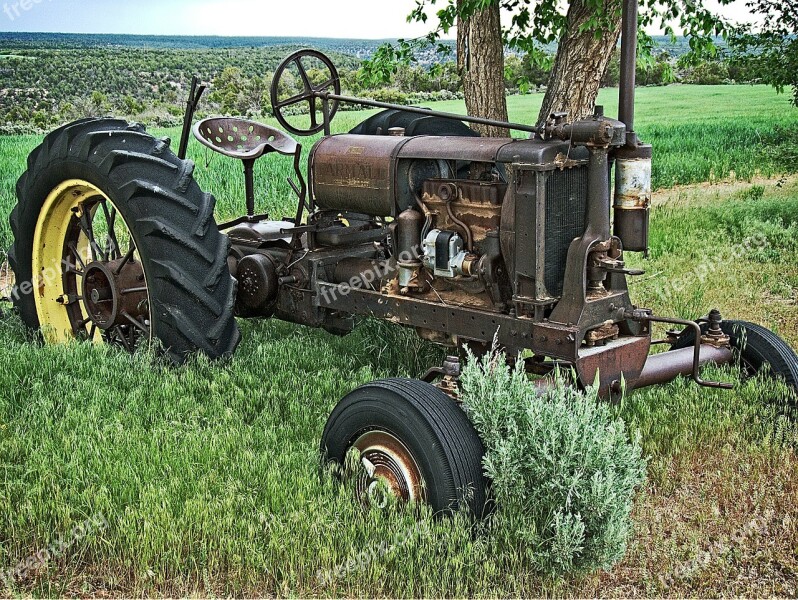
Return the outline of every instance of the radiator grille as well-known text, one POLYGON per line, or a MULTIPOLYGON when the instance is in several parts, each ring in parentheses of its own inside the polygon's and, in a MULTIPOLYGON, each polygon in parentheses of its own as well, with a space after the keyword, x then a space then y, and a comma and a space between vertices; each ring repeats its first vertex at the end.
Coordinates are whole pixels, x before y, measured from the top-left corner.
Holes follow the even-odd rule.
POLYGON ((545 283, 550 294, 558 297, 562 295, 568 249, 575 238, 582 236, 586 228, 586 219, 588 176, 587 166, 549 172, 546 188, 546 264, 545 283))

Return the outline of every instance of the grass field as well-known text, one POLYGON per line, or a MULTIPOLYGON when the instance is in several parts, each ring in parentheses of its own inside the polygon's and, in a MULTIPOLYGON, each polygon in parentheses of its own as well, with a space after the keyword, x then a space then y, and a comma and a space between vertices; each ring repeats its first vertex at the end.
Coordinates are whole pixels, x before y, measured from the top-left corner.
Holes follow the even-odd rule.
MULTIPOLYGON (((131 356, 94 346, 40 347, 27 341, 14 316, 0 320, 0 572, 61 540, 65 542, 45 567, 0 590, 0 595, 207 595, 495 597, 553 595, 591 596, 690 595, 795 596, 798 592, 798 429, 761 401, 769 390, 760 382, 749 382, 732 392, 702 390, 685 381, 633 394, 617 409, 632 431, 639 433, 649 462, 649 483, 636 500, 634 536, 626 559, 612 571, 564 581, 543 581, 531 572, 523 548, 498 547, 460 522, 438 521, 396 511, 364 510, 352 502, 351 491, 318 477, 317 445, 327 415, 338 400, 357 385, 382 376, 413 375, 428 365, 413 355, 429 350, 377 324, 366 324, 346 339, 278 322, 243 322, 244 340, 235 358, 221 366, 198 360, 181 369, 168 368, 146 354, 131 356), (72 528, 94 516, 102 517, 80 534, 72 528)), ((641 89, 638 116, 642 136, 656 143, 658 187, 725 179, 732 170, 741 181, 715 186, 678 187, 657 194, 652 257, 634 260, 648 272, 632 285, 635 301, 665 314, 693 317, 717 306, 728 316, 756 321, 780 332, 794 347, 798 346, 798 178, 759 179, 795 169, 764 143, 780 126, 796 130, 798 114, 768 88, 671 88, 641 89)), ((238 166, 216 156, 206 171, 206 153, 193 147, 201 184, 218 195, 221 217, 238 212, 243 188, 238 166)), ((0 138, 0 214, 6 215, 13 202, 13 185, 36 138, 0 138)), ((539 98, 511 98, 512 118, 530 121, 539 98)), ((272 192, 261 205, 277 214, 291 208, 285 195, 272 192)), ((342 131, 363 117, 345 112, 336 125, 342 131)), ((288 174, 287 164, 271 173, 272 183, 288 174)), ((0 248, 10 237, 3 219, 0 248)))

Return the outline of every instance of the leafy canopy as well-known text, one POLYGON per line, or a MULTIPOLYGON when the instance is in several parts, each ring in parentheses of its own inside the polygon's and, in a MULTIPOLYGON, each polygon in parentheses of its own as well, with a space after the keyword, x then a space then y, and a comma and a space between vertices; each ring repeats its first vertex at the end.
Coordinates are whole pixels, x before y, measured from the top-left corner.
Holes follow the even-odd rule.
POLYGON ((776 88, 780 94, 787 86, 792 88, 792 104, 798 107, 798 5, 794 2, 786 2, 782 0, 751 0, 745 4, 755 14, 761 15, 764 19, 760 30, 755 32, 750 29, 736 29, 731 36, 730 45, 735 53, 734 61, 751 64, 760 73, 763 80, 776 88))
MULTIPOLYGON (((395 73, 397 65, 411 63, 420 51, 432 49, 443 55, 451 53, 451 46, 441 42, 456 26, 459 19, 467 19, 479 11, 498 3, 505 16, 502 34, 504 43, 509 49, 527 54, 534 65, 543 68, 550 66, 551 56, 546 47, 557 43, 568 34, 568 4, 555 0, 416 0, 416 6, 407 18, 408 22, 427 23, 433 11, 439 22, 426 36, 413 39, 401 39, 395 44, 386 44, 380 47, 370 60, 365 61, 360 75, 366 84, 387 83, 395 73)), ((724 20, 705 6, 704 0, 642 0, 640 16, 640 50, 644 59, 650 59, 654 41, 642 30, 649 25, 659 25, 667 35, 675 38, 675 26, 679 27, 690 40, 691 60, 697 60, 718 53, 713 41, 716 36, 725 36, 731 28, 724 20)), ((589 31, 601 32, 617 28, 621 12, 621 2, 617 0, 574 0, 590 17, 581 22, 578 33, 589 31)), ((727 5, 735 0, 717 0, 717 4, 727 5)))

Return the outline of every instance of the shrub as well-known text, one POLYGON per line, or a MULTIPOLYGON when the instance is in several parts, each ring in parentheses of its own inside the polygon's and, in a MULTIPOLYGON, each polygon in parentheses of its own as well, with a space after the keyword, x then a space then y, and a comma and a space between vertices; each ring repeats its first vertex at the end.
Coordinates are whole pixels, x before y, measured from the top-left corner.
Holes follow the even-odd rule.
POLYGON ((637 66, 636 76, 638 85, 643 86, 653 86, 668 85, 677 81, 677 77, 674 71, 671 57, 668 53, 664 52, 652 59, 647 61, 641 61, 637 66))
POLYGON ((729 83, 729 72, 727 64, 719 61, 708 61, 703 62, 692 68, 684 75, 683 82, 688 84, 707 85, 717 85, 729 83))
POLYGON ((389 88, 382 88, 368 94, 376 101, 400 105, 405 105, 409 104, 409 99, 407 95, 397 89, 389 88))
POLYGON ((609 406, 598 401, 596 392, 584 394, 564 385, 540 396, 521 368, 514 371, 506 369, 504 359, 494 355, 481 360, 471 357, 462 377, 464 406, 485 443, 484 469, 491 480, 496 512, 489 523, 496 544, 503 548, 517 548, 524 552, 534 570, 550 576, 590 572, 600 568, 607 569, 623 557, 632 525, 630 515, 636 490, 645 480, 646 467, 638 440, 630 442, 623 421, 614 417, 609 406))

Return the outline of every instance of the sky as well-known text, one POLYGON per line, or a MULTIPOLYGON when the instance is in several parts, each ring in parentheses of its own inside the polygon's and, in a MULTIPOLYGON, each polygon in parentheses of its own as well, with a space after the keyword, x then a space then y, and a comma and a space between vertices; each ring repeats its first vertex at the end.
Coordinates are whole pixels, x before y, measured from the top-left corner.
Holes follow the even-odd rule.
MULTIPOLYGON (((134 1, 116 0, 0 0, 0 31, 84 33, 115 33, 161 35, 188 35, 320 37, 377 39, 421 36, 430 30, 431 24, 408 24, 405 19, 415 5, 415 0, 141 0, 134 1)), ((743 0, 737 0, 736 4, 722 9, 722 14, 735 21, 747 21, 751 19, 743 0)), ((717 6, 716 0, 708 0, 708 6, 717 6)))

